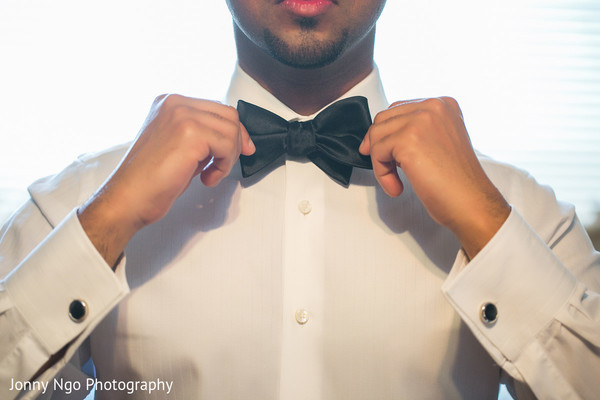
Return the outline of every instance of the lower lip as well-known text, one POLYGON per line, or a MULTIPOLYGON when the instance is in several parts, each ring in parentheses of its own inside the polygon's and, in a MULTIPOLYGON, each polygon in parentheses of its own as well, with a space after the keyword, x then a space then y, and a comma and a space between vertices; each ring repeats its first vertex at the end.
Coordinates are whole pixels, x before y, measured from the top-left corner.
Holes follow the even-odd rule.
POLYGON ((326 12, 333 3, 331 0, 284 0, 281 4, 286 8, 292 13, 298 16, 308 18, 317 16, 326 12))

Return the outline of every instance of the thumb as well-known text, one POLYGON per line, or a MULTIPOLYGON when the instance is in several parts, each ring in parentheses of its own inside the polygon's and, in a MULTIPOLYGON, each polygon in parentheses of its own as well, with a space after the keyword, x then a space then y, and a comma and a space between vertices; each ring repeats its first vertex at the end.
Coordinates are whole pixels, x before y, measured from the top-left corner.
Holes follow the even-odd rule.
POLYGON ((256 149, 254 144, 250 137, 249 133, 248 132, 242 123, 240 121, 240 129, 241 133, 242 145, 241 154, 244 155, 248 156, 254 154, 254 153, 256 149))
POLYGON ((369 155, 371 150, 370 149, 370 145, 371 145, 370 141, 370 137, 369 132, 370 134, 370 128, 365 135, 358 149, 360 154, 365 155, 369 155))

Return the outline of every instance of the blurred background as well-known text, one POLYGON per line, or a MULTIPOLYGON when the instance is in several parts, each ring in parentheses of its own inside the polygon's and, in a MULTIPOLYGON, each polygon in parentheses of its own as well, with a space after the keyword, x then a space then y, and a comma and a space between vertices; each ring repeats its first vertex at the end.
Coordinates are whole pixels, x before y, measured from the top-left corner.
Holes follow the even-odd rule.
MULTIPOLYGON (((483 153, 526 169, 542 183, 552 186, 560 199, 576 204, 580 218, 597 241, 600 236, 600 224, 597 219, 600 208, 600 3, 596 0, 512 0, 496 1, 464 0, 422 0, 417 2, 390 0, 378 25, 376 57, 390 100, 447 95, 459 99, 474 146, 483 153)), ((159 1, 139 0, 94 2, 79 0, 2 0, 0 7, 0 220, 4 221, 27 197, 26 187, 37 178, 60 171, 81 153, 99 150, 134 139, 155 96, 169 92, 211 99, 222 99, 234 67, 235 59, 231 21, 224 1, 180 0, 159 1)))

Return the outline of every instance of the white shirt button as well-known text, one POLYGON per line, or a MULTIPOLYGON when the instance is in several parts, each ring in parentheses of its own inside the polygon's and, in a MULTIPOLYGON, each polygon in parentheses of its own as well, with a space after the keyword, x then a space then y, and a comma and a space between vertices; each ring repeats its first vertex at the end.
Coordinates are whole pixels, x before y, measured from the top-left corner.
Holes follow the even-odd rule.
POLYGON ((298 203, 298 208, 301 213, 305 215, 306 215, 311 212, 312 208, 312 207, 309 201, 307 200, 303 200, 298 203))
POLYGON ((298 309, 295 313, 295 318, 298 324, 303 325, 307 323, 309 319, 309 315, 307 310, 303 309, 298 309))

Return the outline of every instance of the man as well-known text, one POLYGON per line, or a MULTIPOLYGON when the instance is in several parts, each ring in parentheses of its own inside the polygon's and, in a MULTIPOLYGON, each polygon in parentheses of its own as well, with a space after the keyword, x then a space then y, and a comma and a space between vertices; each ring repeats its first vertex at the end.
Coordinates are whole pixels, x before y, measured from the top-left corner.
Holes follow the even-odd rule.
MULTIPOLYGON (((68 381, 85 393, 89 381, 78 369, 92 354, 97 380, 91 379, 97 398, 256 399, 372 399, 495 398, 502 378, 520 398, 592 398, 599 392, 600 262, 571 207, 556 202, 552 193, 516 169, 474 154, 456 101, 447 98, 395 102, 388 108, 373 60, 374 27, 385 1, 321 0, 228 0, 233 19, 239 63, 224 104, 174 95, 158 97, 133 145, 83 157, 59 175, 37 182, 29 189, 33 197, 3 230, 2 271, 14 271, 2 282, 2 398, 14 398, 26 384, 47 396, 75 395, 58 384, 68 381), (289 121, 320 120, 319 111, 340 98, 352 101, 353 96, 366 96, 374 122, 353 150, 371 158, 373 170, 353 167, 349 183, 332 179, 308 159, 326 156, 291 152, 244 178, 237 160, 252 162, 262 149, 257 135, 250 137, 247 110, 253 103, 289 121)), ((309 123, 292 122, 286 140, 289 145, 300 128, 309 123)), ((337 116, 340 125, 354 115, 337 116)))

